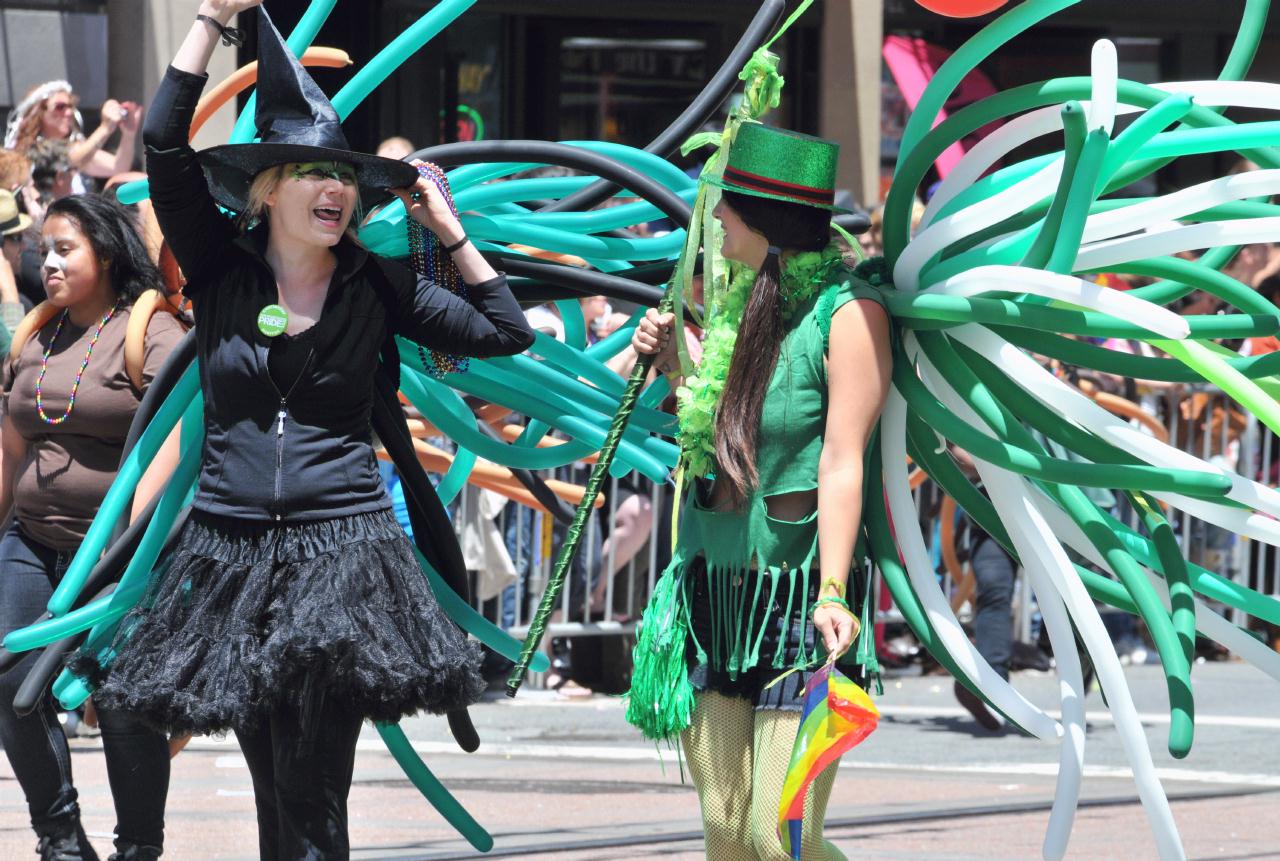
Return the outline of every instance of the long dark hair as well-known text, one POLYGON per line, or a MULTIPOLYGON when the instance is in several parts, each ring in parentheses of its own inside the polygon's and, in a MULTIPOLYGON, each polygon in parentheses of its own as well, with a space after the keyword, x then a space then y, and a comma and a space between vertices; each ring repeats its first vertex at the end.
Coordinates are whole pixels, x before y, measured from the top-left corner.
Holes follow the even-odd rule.
POLYGON ((131 304, 147 289, 164 289, 160 274, 150 257, 142 240, 134 216, 116 201, 95 195, 80 194, 62 198, 52 203, 46 212, 46 218, 56 215, 68 218, 74 222, 90 244, 97 258, 107 263, 110 285, 120 300, 131 304))
MULTIPOLYGON (((759 480, 756 464, 757 435, 765 393, 774 372, 784 331, 781 310, 779 254, 769 253, 757 274, 741 321, 731 362, 715 416, 715 441, 719 479, 726 479, 734 506, 740 507, 759 480)), ((765 236, 770 245, 785 251, 820 251, 830 242, 831 212, 819 208, 725 191, 723 201, 753 230, 765 236)))

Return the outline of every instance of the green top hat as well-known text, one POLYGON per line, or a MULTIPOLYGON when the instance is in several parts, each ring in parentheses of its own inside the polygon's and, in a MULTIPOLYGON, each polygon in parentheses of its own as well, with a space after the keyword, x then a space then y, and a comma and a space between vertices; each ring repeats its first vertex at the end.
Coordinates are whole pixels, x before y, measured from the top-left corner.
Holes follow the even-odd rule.
POLYGON ((772 128, 758 123, 740 126, 730 148, 728 162, 722 177, 703 176, 703 181, 728 191, 844 213, 852 211, 833 205, 839 145, 831 141, 791 131, 772 128))

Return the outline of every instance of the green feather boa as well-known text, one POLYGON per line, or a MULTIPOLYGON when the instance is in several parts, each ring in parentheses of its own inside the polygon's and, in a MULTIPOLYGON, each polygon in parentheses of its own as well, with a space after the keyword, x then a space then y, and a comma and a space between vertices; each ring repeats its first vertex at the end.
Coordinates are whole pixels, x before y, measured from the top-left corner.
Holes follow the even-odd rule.
MULTIPOLYGON (((756 277, 756 271, 738 264, 731 268, 731 279, 717 307, 709 309, 701 362, 696 370, 677 391, 679 426, 677 437, 685 467, 690 476, 707 476, 714 472, 715 444, 715 416, 733 354, 742 317, 756 277)), ((839 246, 834 242, 819 252, 801 252, 788 257, 781 269, 781 314, 784 322, 789 322, 794 312, 827 283, 832 269, 844 261, 839 246)))

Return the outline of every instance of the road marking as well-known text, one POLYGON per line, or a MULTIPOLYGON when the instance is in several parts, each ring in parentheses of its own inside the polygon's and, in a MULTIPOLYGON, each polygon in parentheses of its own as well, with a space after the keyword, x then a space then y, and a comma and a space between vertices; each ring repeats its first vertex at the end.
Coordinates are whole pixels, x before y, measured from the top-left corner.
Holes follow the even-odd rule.
MULTIPOLYGON (((534 691, 519 698, 493 702, 504 707, 523 707, 544 708, 550 706, 582 709, 589 708, 600 711, 614 711, 626 705, 620 697, 596 697, 580 700, 571 700, 559 698, 551 692, 534 691)), ((915 717, 970 718, 969 713, 960 706, 928 705, 897 705, 882 702, 876 704, 883 717, 915 717)), ((1280 718, 1230 715, 1196 714, 1195 721, 1197 726, 1212 726, 1249 729, 1280 730, 1280 718)), ((1143 712, 1137 716, 1144 725, 1168 725, 1171 721, 1169 713, 1143 712)), ((1094 723, 1114 723, 1114 718, 1109 711, 1088 711, 1085 720, 1094 723)), ((1059 710, 1048 708, 1044 712, 1056 719, 1062 718, 1059 710)))
MULTIPOLYGON (((972 774, 999 775, 1012 774, 1057 777, 1058 763, 994 763, 979 765, 930 765, 850 760, 842 761, 841 768, 848 768, 947 774, 972 774)), ((1222 785, 1227 784, 1280 789, 1280 776, 1257 773, 1235 773, 1219 771, 1200 771, 1182 768, 1157 767, 1155 771, 1159 779, 1164 780, 1222 785)), ((1086 765, 1083 772, 1085 777, 1098 778, 1132 779, 1133 773, 1130 768, 1116 766, 1086 765)))
MULTIPOLYGON (((645 745, 575 745, 517 742, 485 742, 477 752, 467 756, 514 757, 610 762, 657 762, 676 765, 678 760, 676 751, 645 745)), ((842 768, 937 774, 1056 777, 1058 769, 1057 762, 1009 762, 974 764, 914 764, 849 758, 842 762, 842 768)), ((1280 788, 1280 775, 1162 767, 1155 769, 1159 779, 1213 785, 1235 785, 1262 788, 1280 788)), ((1197 715, 1197 725, 1254 729, 1280 729, 1280 719, 1225 715, 1197 715)), ((959 707, 887 706, 880 709, 883 716, 920 717, 965 717, 968 713, 959 707)), ((425 756, 462 756, 454 741, 411 741, 414 750, 425 756)), ((1085 765, 1085 777, 1104 779, 1132 779, 1132 770, 1121 766, 1085 765)), ((191 750, 217 751, 238 750, 234 738, 196 738, 190 745, 191 750)), ((216 757, 214 767, 226 769, 246 768, 248 763, 237 753, 216 757)), ((356 749, 366 752, 385 753, 385 746, 378 739, 362 739, 356 749)), ((1165 725, 1170 721, 1168 714, 1142 713, 1139 717, 1145 725, 1165 725)), ((1090 712, 1085 716, 1092 723, 1112 723, 1110 713, 1090 712)))
MULTIPOLYGON (((612 762, 661 762, 674 765, 677 761, 675 752, 662 750, 655 747, 571 745, 558 745, 534 743, 484 743, 476 753, 462 754, 454 741, 410 741, 415 752, 426 756, 454 756, 507 758, 516 757, 612 762)), ((1058 769, 1057 762, 1011 762, 974 765, 933 765, 847 759, 840 766, 849 769, 963 775, 999 775, 1056 777, 1058 769)), ((1263 788, 1280 788, 1280 776, 1257 773, 1244 773, 1178 768, 1156 768, 1157 776, 1162 780, 1219 785, 1236 785, 1263 788)), ((1085 765, 1085 777, 1111 779, 1133 779, 1132 769, 1117 766, 1085 765)), ((357 751, 385 753, 385 748, 379 740, 363 739, 357 743, 357 751)))
MULTIPOLYGON (((1197 726, 1212 726, 1251 729, 1280 730, 1280 718, 1227 715, 1197 714, 1194 721, 1197 726)), ((877 705, 883 717, 951 717, 970 718, 969 713, 961 707, 941 706, 877 705)), ((1158 713, 1141 712, 1138 716, 1143 725, 1168 725, 1171 719, 1168 713, 1158 713)), ((1088 711, 1085 719, 1092 723, 1115 723, 1110 711, 1088 711)), ((1057 719, 1061 719, 1061 712, 1051 709, 1045 709, 1047 714, 1057 719)))

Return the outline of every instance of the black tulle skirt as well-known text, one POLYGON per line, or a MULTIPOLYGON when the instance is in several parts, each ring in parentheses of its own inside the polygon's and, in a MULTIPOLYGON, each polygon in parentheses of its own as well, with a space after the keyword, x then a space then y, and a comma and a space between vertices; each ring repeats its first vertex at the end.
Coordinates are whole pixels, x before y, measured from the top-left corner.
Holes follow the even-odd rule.
POLYGON ((154 727, 177 732, 217 733, 252 725, 275 708, 293 706, 317 688, 370 720, 391 721, 419 711, 443 712, 475 703, 485 688, 479 673, 480 649, 443 613, 416 561, 408 539, 389 509, 320 521, 279 525, 233 520, 193 511, 173 554, 141 602, 123 621, 116 642, 117 657, 104 675, 93 659, 81 656, 72 666, 78 672, 97 675, 96 703, 104 707, 132 712, 154 727))

